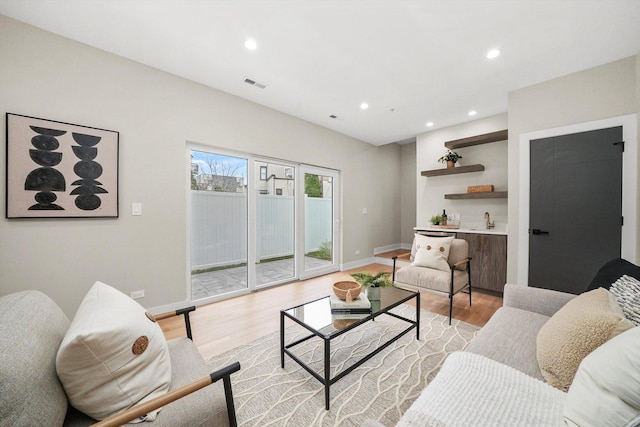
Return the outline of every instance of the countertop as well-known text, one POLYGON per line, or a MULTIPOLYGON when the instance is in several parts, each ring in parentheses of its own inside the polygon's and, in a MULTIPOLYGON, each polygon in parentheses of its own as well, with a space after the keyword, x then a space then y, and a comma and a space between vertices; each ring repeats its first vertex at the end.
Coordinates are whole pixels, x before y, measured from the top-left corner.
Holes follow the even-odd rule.
POLYGON ((432 228, 431 226, 419 227, 414 227, 415 231, 447 232, 450 233, 471 233, 480 234, 503 235, 507 235, 506 224, 497 224, 494 228, 490 229, 486 229, 484 225, 477 226, 462 224, 460 228, 454 229, 432 228))

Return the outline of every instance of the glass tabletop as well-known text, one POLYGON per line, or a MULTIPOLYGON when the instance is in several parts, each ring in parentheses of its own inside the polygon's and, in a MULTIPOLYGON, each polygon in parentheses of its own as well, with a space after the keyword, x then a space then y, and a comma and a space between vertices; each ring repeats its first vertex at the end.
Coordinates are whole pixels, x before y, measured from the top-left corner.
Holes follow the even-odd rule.
POLYGON ((331 312, 330 300, 329 296, 285 310, 283 311, 289 316, 294 318, 308 327, 323 335, 331 335, 357 323, 361 323, 365 319, 373 314, 387 310, 412 298, 416 293, 395 287, 384 287, 379 290, 381 290, 381 297, 379 301, 375 300, 371 301, 372 310, 370 314, 349 314, 341 313, 335 314, 331 312))

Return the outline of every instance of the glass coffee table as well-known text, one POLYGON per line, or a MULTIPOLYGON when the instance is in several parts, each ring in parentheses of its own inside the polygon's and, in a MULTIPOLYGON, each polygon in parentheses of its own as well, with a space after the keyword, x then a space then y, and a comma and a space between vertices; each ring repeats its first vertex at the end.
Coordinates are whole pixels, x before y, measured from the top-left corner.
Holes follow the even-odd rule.
POLYGON ((368 314, 364 314, 354 317, 359 317, 340 324, 335 324, 332 316, 329 296, 312 301, 301 305, 280 311, 280 340, 281 368, 285 367, 285 353, 325 386, 325 406, 328 411, 330 404, 330 386, 339 380, 415 328, 416 332, 416 339, 419 340, 420 304, 419 293, 393 287, 382 287, 380 301, 372 301, 372 311, 368 314), (331 340, 370 321, 381 315, 387 315, 408 323, 406 328, 347 368, 338 373, 332 378, 330 374, 331 340), (322 375, 289 350, 296 346, 314 337, 320 337, 324 342, 324 367, 322 375), (289 319, 307 329, 311 334, 288 344, 285 343, 285 319, 289 319), (391 312, 390 310, 412 299, 415 299, 415 321, 391 312))

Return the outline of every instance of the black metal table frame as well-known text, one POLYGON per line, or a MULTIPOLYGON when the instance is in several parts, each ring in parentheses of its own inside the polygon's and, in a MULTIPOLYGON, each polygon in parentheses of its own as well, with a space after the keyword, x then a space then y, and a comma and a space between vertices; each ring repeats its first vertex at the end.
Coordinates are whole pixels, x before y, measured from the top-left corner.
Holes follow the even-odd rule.
POLYGON ((356 322, 333 334, 326 335, 322 334, 298 319, 290 315, 286 311, 330 297, 325 297, 280 311, 280 336, 281 368, 285 367, 285 353, 314 377, 325 386, 325 406, 328 411, 330 407, 330 386, 373 357, 413 329, 416 328, 416 340, 419 340, 420 310, 420 303, 419 292, 412 292, 409 296, 356 322), (330 376, 330 344, 331 340, 369 321, 372 321, 383 313, 411 324, 411 325, 367 355, 333 377, 330 376), (314 335, 324 340, 324 376, 321 375, 295 355, 289 349, 314 337, 314 335), (285 345, 285 316, 311 332, 312 334, 285 345), (388 311, 412 299, 416 299, 416 321, 412 320, 388 311))

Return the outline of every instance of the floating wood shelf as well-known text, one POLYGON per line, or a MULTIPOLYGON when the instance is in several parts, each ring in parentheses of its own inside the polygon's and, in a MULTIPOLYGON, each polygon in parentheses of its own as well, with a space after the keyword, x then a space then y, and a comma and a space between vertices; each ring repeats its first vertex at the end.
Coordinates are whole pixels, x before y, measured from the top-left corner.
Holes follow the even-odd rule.
POLYGON ((508 198, 508 191, 502 191, 500 192, 491 192, 471 193, 449 194, 445 194, 444 199, 471 199, 494 198, 508 198))
POLYGON ((421 175, 427 177, 445 175, 465 173, 480 171, 484 171, 485 167, 480 164, 474 164, 476 165, 461 166, 449 168, 443 168, 439 169, 422 171, 421 175))
POLYGON ((445 142, 445 147, 451 150, 466 147, 489 143, 494 142, 508 140, 508 129, 498 131, 480 135, 445 142))

